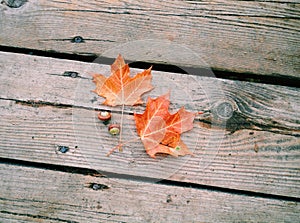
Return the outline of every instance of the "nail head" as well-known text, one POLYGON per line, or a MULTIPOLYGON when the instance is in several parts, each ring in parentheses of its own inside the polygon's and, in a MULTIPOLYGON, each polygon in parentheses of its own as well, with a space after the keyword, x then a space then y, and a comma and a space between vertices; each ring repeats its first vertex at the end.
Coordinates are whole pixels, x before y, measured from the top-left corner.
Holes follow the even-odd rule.
POLYGON ((83 43, 84 41, 84 39, 80 36, 75 36, 74 38, 73 36, 72 42, 75 43, 83 43))

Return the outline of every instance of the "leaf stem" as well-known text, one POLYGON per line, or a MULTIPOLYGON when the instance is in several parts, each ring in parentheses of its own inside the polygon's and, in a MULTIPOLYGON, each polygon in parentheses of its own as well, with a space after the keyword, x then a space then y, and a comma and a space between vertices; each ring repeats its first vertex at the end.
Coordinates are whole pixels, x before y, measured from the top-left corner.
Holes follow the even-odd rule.
POLYGON ((122 143, 122 139, 123 125, 124 111, 125 104, 123 102, 122 106, 121 117, 120 124, 120 128, 119 141, 119 145, 118 145, 120 153, 122 150, 122 145, 121 147, 122 143))
POLYGON ((140 138, 141 137, 137 137, 134 139, 130 140, 123 143, 120 143, 116 146, 111 149, 106 155, 107 156, 111 155, 115 150, 119 149, 119 152, 122 147, 123 146, 132 142, 135 142, 139 140, 140 138))

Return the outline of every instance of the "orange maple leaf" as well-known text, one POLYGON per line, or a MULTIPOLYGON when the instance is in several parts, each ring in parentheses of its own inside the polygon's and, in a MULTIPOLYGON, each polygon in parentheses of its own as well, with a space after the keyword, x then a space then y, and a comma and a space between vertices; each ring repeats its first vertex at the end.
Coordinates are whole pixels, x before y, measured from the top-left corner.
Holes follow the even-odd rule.
POLYGON ((107 99, 102 103, 110 106, 125 105, 133 105, 142 104, 141 95, 153 89, 151 82, 152 77, 151 72, 151 67, 143 72, 139 73, 133 77, 130 77, 129 65, 125 63, 123 57, 119 55, 111 66, 111 76, 107 78, 101 74, 93 74, 93 81, 96 85, 96 89, 93 91, 100 96, 107 99))
POLYGON ((169 154, 173 156, 185 155, 187 154, 194 155, 187 147, 180 138, 180 134, 187 131, 191 130, 193 127, 193 121, 197 113, 187 112, 184 107, 180 108, 175 114, 170 114, 168 110, 170 102, 169 93, 159 97, 155 99, 148 98, 146 109, 143 114, 134 114, 138 135, 139 135, 144 145, 145 149, 147 153, 150 157, 154 158, 157 153, 169 154))

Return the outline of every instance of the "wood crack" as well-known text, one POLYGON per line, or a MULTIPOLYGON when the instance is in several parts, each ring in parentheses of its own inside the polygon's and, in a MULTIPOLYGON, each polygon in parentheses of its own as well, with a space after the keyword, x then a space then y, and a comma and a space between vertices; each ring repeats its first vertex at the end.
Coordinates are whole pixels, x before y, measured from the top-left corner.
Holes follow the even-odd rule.
MULTIPOLYGON (((264 124, 259 123, 253 119, 249 119, 249 117, 239 112, 234 112, 232 117, 224 123, 217 123, 211 119, 211 110, 206 110, 203 114, 204 118, 199 117, 194 120, 195 125, 200 125, 205 128, 212 128, 212 124, 214 128, 224 129, 231 134, 238 131, 245 130, 251 130, 271 132, 279 134, 294 136, 300 136, 300 129, 296 128, 289 128, 281 125, 275 121, 270 120, 270 121, 265 120, 264 124)), ((74 108, 79 109, 93 110, 98 112, 102 111, 106 111, 111 112, 116 114, 120 114, 123 112, 117 107, 112 109, 108 108, 94 108, 83 106, 78 106, 70 104, 56 103, 44 101, 28 100, 24 101, 24 100, 0 98, 0 100, 12 101, 18 104, 25 106, 35 107, 36 108, 48 106, 53 107, 64 109, 74 108)), ((133 115, 134 111, 124 111, 124 115, 133 115)))
MULTIPOLYGON (((102 39, 88 38, 84 38, 84 41, 88 41, 101 42, 108 42, 112 43, 117 41, 106 39, 102 39)), ((65 38, 59 39, 54 38, 50 39, 40 39, 40 41, 55 41, 59 42, 66 41, 72 42, 73 38, 65 38)))
POLYGON ((80 223, 76 221, 72 221, 59 218, 54 218, 46 216, 40 215, 36 215, 25 213, 27 214, 20 213, 9 211, 7 211, 1 210, 0 213, 12 215, 19 216, 29 217, 35 219, 50 220, 59 222, 74 223, 80 223))

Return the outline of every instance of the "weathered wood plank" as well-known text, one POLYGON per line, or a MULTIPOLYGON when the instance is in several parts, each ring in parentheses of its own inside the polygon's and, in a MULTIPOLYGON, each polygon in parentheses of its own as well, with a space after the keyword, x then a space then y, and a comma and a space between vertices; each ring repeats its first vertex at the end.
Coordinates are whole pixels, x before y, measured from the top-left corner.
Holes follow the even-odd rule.
MULTIPOLYGON (((298 111, 300 102, 299 89, 295 88, 245 82, 224 80, 188 75, 153 71, 153 84, 155 88, 149 96, 155 97, 171 90, 172 109, 177 109, 184 105, 188 110, 201 111, 205 112, 199 119, 207 121, 215 125, 220 124, 224 126, 226 123, 227 130, 234 132, 241 129, 265 130, 283 134, 287 134, 299 136, 300 132, 300 115, 298 111)), ((108 107, 100 105, 103 100, 95 94, 91 92, 95 87, 91 80, 91 74, 96 72, 110 75, 109 66, 95 63, 86 63, 18 54, 8 53, 1 52, 0 55, 0 65, 2 72, 0 79, 0 97, 4 99, 16 99, 22 101, 27 101, 67 105, 72 106, 99 109, 107 109, 108 107), (63 75, 67 71, 73 71, 79 73, 79 78, 72 78, 63 75)), ((144 107, 137 107, 135 111, 143 111, 144 107)), ((131 69, 133 74, 139 71, 136 69, 131 69)), ((119 107, 111 109, 120 111, 119 107)), ((133 110, 130 108, 125 109, 129 112, 133 110)))
POLYGON ((122 53, 130 60, 147 60, 185 65, 204 66, 199 60, 192 57, 196 56, 183 47, 176 49, 175 44, 186 46, 197 54, 212 67, 216 69, 233 71, 242 73, 246 72, 269 75, 287 75, 299 77, 300 61, 298 50, 299 40, 299 22, 300 15, 299 2, 295 1, 213 1, 156 1, 109 1, 39 1, 35 0, 26 2, 21 8, 10 8, 3 3, 0 7, 1 13, 0 28, 0 45, 82 54, 95 54, 115 57, 115 52, 122 53), (119 47, 112 55, 111 49, 132 41, 150 39, 157 41, 169 41, 169 44, 155 44, 151 41, 119 47), (82 36, 85 41, 77 44, 71 41, 76 36, 82 36), (174 56, 170 56, 170 47, 174 56))
MULTIPOLYGON (((89 167, 104 171, 136 175, 169 179, 231 188, 299 197, 299 116, 297 112, 299 104, 299 91, 293 88, 231 81, 225 81, 159 72, 153 72, 153 80, 156 90, 150 94, 157 95, 176 85, 178 89, 173 94, 174 108, 184 105, 191 110, 205 110, 204 120, 213 120, 213 125, 204 125, 202 119, 195 123, 196 127, 194 131, 188 134, 185 139, 198 156, 194 158, 183 158, 176 160, 168 159, 164 161, 151 160, 146 155, 140 142, 133 143, 121 154, 115 154, 109 158, 105 157, 106 152, 117 144, 116 140, 112 140, 107 133, 104 126, 97 124, 93 109, 102 108, 94 94, 89 91, 95 87, 87 75, 96 71, 108 73, 109 66, 6 53, 1 53, 0 65, 2 72, 0 84, 1 108, 1 157, 19 159, 37 162, 52 163, 74 166, 89 167), (220 125, 212 118, 215 104, 224 101, 232 103, 237 115, 220 125), (64 155, 57 152, 57 145, 69 146, 72 150, 64 155), (68 70, 79 72, 80 78, 72 78, 61 75, 68 70), (247 119, 251 119, 250 125, 245 123, 247 119), (237 131, 241 127, 250 129, 237 131), (224 124, 230 127, 225 130, 224 124), (48 103, 50 106, 40 106, 48 103), (257 131, 257 129, 270 131, 257 131)), ((124 131, 124 138, 135 137, 134 130, 124 131)), ((128 129, 134 129, 132 118, 129 114, 128 119, 128 129)))
POLYGON ((2 222, 23 221, 66 222, 221 222, 239 222, 243 221, 264 222, 295 222, 299 217, 299 203, 295 202, 253 197, 198 189, 177 187, 138 182, 127 180, 101 178, 85 175, 4 164, 0 164, 1 181, 0 210, 0 218, 2 222), (89 187, 90 183, 109 186, 107 189, 95 190, 89 187))
MULTIPOLYGON (((17 103, 12 100, 0 100, 0 112, 1 116, 0 133, 0 157, 52 164, 91 168, 103 172, 108 172, 129 175, 129 178, 140 177, 148 177, 154 180, 165 178, 178 181, 258 192, 289 196, 299 197, 300 186, 299 163, 299 137, 284 135, 261 131, 243 130, 232 134, 221 129, 204 128, 196 122, 193 130, 182 137, 184 141, 196 155, 195 157, 165 158, 151 159, 145 152, 141 142, 137 141, 126 145, 122 153, 115 153, 106 158, 106 153, 118 143, 118 139, 109 135, 107 128, 104 124, 97 122, 97 112, 89 109, 80 108, 58 107, 47 105, 42 106, 17 103), (67 146, 70 150, 64 154, 58 151, 58 146, 67 146), (74 114, 81 115, 79 121, 74 120, 74 114)), ((136 138, 132 117, 125 115, 125 122, 123 140, 136 138)), ((114 114, 115 120, 119 118, 118 114, 114 114)))

